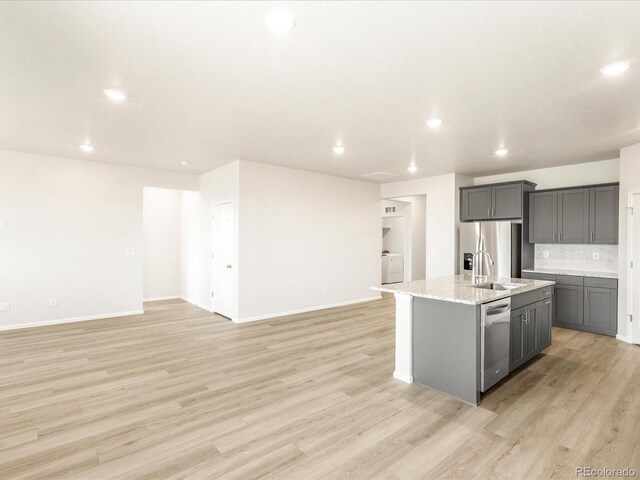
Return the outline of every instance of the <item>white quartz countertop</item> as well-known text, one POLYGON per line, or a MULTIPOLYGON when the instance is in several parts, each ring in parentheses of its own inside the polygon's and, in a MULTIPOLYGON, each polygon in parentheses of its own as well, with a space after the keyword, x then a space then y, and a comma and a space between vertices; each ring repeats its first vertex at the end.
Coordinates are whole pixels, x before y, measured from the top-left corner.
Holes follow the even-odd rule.
POLYGON ((505 278, 483 277, 477 281, 481 284, 491 282, 520 284, 523 286, 507 290, 489 290, 472 287, 471 275, 467 274, 424 280, 420 280, 372 287, 372 290, 391 293, 402 293, 418 297, 472 305, 476 305, 485 303, 553 285, 553 281, 512 278, 505 278))
POLYGON ((590 277, 609 278, 618 279, 618 272, 603 272, 585 271, 566 269, 559 269, 555 268, 551 269, 547 268, 536 268, 534 269, 524 269, 521 271, 529 273, 547 274, 564 275, 577 276, 590 277))

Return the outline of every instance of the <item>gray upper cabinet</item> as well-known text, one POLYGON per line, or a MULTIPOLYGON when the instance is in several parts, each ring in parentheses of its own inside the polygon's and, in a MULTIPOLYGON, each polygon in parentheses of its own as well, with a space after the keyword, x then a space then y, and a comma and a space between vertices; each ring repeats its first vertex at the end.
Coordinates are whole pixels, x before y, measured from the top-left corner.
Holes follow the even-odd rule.
POLYGON ((460 220, 464 222, 491 220, 518 220, 523 218, 524 193, 531 191, 535 188, 535 184, 524 181, 497 184, 472 187, 461 187, 460 192, 460 220))
POLYGON ((529 197, 529 243, 596 244, 618 244, 618 185, 603 185, 586 188, 578 188, 530 192, 529 197))
POLYGON ((500 185, 492 187, 492 218, 497 219, 501 219, 522 218, 522 184, 520 183, 514 184, 500 185))
POLYGON ((461 220, 485 220, 491 218, 492 200, 492 191, 490 186, 478 187, 461 190, 461 220))
POLYGON ((618 218, 619 188, 616 184, 611 186, 595 187, 591 188, 589 198, 590 202, 589 217, 589 235, 588 242, 595 244, 618 244, 618 218))
POLYGON ((557 214, 558 192, 554 191, 546 191, 544 192, 531 192, 529 198, 529 207, 530 211, 529 220, 529 243, 555 243, 557 234, 557 214))
POLYGON ((589 189, 576 189, 574 190, 558 191, 558 231, 557 242, 567 244, 583 244, 588 243, 589 225, 589 189))

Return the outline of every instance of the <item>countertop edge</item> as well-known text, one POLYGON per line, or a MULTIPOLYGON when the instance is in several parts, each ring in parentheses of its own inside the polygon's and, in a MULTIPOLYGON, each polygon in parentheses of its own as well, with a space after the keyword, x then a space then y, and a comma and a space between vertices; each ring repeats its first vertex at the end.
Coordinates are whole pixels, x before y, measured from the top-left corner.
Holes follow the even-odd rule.
POLYGON ((520 294, 525 293, 552 285, 555 285, 556 281, 544 280, 536 280, 537 284, 533 286, 520 287, 515 289, 503 291, 501 293, 497 293, 491 298, 476 301, 457 298, 446 297, 425 293, 417 293, 390 288, 386 288, 381 286, 375 287, 370 287, 372 290, 395 294, 397 293, 423 298, 475 306, 480 305, 520 294))

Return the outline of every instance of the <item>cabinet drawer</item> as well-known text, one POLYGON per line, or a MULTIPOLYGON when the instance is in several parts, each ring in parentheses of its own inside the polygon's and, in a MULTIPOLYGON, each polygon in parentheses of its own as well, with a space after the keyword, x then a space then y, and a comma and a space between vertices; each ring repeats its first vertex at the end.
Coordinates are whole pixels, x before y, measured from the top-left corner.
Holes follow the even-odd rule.
POLYGON ((529 279, 545 280, 554 281, 560 285, 565 285, 584 286, 584 277, 580 276, 568 275, 561 275, 541 273, 523 272, 522 274, 522 278, 529 279))
POLYGON ((539 300, 543 300, 550 299, 554 294, 554 287, 553 285, 551 286, 545 287, 538 290, 539 298, 539 300))
POLYGON ((523 293, 515 295, 511 297, 511 307, 512 311, 519 308, 539 301, 539 294, 537 289, 532 291, 523 293))
POLYGON ((618 284, 617 279, 610 278, 590 277, 584 277, 584 286, 591 287, 595 287, 616 289, 618 284))

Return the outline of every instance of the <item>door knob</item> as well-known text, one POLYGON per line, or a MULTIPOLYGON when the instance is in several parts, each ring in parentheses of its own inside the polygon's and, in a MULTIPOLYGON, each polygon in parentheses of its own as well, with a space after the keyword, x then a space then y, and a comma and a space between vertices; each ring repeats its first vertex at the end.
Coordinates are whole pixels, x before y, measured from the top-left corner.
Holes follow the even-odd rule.
POLYGON ((232 265, 226 265, 227 270, 228 269, 232 268, 232 265))

